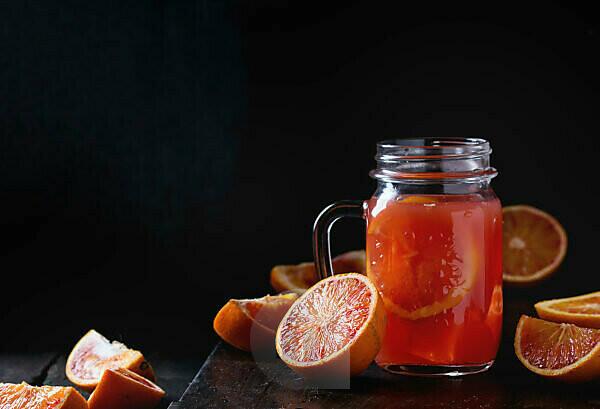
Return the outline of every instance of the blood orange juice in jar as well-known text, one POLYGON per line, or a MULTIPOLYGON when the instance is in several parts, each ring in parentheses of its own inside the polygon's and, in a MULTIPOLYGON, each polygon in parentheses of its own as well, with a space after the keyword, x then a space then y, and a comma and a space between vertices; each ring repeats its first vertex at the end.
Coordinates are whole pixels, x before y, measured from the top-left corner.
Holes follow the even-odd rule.
POLYGON ((387 328, 376 363, 388 371, 405 374, 429 376, 443 375, 454 376, 485 371, 493 364, 500 340, 502 320, 502 214, 500 202, 490 186, 490 181, 498 172, 488 164, 491 149, 487 140, 471 138, 422 138, 385 141, 377 144, 377 168, 370 174, 379 183, 372 198, 366 201, 344 201, 335 203, 324 210, 316 221, 314 235, 315 256, 319 272, 323 276, 330 275, 329 230, 332 223, 344 216, 364 217, 367 223, 366 236, 367 274, 379 290, 387 310, 387 328))

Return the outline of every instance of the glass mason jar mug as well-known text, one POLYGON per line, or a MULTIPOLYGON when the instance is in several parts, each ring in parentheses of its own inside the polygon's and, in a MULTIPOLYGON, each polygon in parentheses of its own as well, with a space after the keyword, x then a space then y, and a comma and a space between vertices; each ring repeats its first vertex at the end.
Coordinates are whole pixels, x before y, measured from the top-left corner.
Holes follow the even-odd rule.
POLYGON ((390 372, 426 376, 454 376, 485 371, 493 364, 499 344, 502 321, 502 214, 500 202, 490 186, 490 180, 498 174, 489 164, 491 149, 488 141, 472 138, 422 138, 383 141, 377 144, 377 168, 369 173, 377 182, 377 189, 369 201, 339 201, 324 209, 315 222, 313 240, 316 264, 321 279, 332 274, 329 240, 329 230, 335 221, 345 216, 365 218, 366 222, 366 251, 367 275, 379 290, 387 312, 387 328, 376 363, 390 372))

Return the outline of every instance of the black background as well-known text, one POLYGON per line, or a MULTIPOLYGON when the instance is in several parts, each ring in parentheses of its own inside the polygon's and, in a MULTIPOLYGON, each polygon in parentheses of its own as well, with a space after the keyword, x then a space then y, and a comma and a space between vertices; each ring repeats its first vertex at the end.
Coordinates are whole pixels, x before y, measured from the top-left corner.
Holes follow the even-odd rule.
MULTIPOLYGON (((494 149, 492 162, 500 173, 493 186, 504 204, 528 203, 549 211, 563 223, 570 238, 568 257, 557 275, 539 288, 516 291, 534 301, 539 297, 572 295, 600 288, 597 263, 599 119, 599 20, 589 7, 557 2, 408 4, 361 1, 328 2, 274 1, 36 2, 26 0, 0 5, 0 219, 3 243, 0 249, 0 348, 32 350, 68 349, 89 327, 142 348, 205 356, 217 340, 212 331, 212 318, 226 299, 260 296, 270 291, 267 278, 272 265, 311 260, 311 223, 325 205, 343 198, 368 198, 376 185, 369 177, 376 140, 416 136, 481 136, 489 139, 494 149)), ((337 252, 363 246, 362 223, 349 221, 336 227, 333 246, 337 252)))

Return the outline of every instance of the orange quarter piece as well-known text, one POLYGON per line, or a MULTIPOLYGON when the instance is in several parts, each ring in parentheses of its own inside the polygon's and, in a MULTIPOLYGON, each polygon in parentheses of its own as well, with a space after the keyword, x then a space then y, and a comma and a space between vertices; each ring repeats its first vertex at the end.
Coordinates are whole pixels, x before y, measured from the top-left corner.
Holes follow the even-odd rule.
POLYGON ((113 369, 124 368, 129 369, 151 380, 154 380, 154 373, 152 368, 140 351, 130 349, 125 345, 116 341, 111 342, 94 330, 90 330, 75 346, 69 355, 66 366, 66 376, 72 383, 81 388, 90 391, 96 387, 105 369, 113 369))
POLYGON ((255 349, 273 348, 276 329, 286 312, 298 297, 296 293, 285 294, 252 299, 230 299, 221 309, 215 317, 213 324, 214 329, 223 340, 236 348, 248 351, 255 349))
POLYGON ((600 377, 600 330, 596 329, 583 328, 572 324, 550 322, 522 315, 517 326, 514 343, 515 352, 518 358, 527 369, 541 376, 569 382, 578 382, 589 381, 600 377))
POLYGON ((81 394, 71 387, 65 387, 43 386, 39 387, 31 386, 25 383, 17 384, 0 383, 0 409, 88 409, 88 404, 81 394))
POLYGON ((589 328, 595 328, 600 329, 600 291, 573 297, 543 301, 535 304, 536 311, 541 318, 556 322, 566 322, 589 328))
POLYGON ((155 384, 147 379, 127 369, 119 368, 121 369, 108 369, 104 371, 99 383, 97 387, 90 397, 88 403, 90 409, 154 409, 165 395, 163 390, 155 384))

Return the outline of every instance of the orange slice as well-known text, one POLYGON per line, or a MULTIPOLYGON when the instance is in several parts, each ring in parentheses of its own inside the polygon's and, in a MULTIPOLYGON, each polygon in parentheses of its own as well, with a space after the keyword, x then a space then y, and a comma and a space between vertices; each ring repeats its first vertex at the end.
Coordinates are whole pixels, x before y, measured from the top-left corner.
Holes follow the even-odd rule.
MULTIPOLYGON (((318 280, 314 262, 306 262, 295 265, 279 265, 274 267, 271 272, 270 279, 271 284, 274 289, 279 292, 288 291, 294 291, 301 292, 315 284, 318 280)), ((366 255, 364 250, 357 250, 344 253, 332 259, 333 268, 335 273, 344 273, 355 272, 365 274, 366 255)))
POLYGON ((321 281, 306 291, 289 310, 278 327, 276 338, 277 353, 286 365, 305 377, 324 379, 330 377, 336 378, 360 373, 370 364, 380 349, 385 329, 385 311, 378 291, 366 276, 355 273, 333 275, 321 281))
POLYGON ((483 264, 481 260, 482 245, 473 237, 472 230, 465 228, 464 234, 454 234, 454 225, 449 212, 433 211, 438 202, 433 198, 421 196, 410 196, 401 201, 407 205, 391 206, 382 210, 369 222, 367 244, 370 261, 374 261, 367 270, 367 274, 382 294, 386 309, 402 318, 416 320, 436 315, 459 304, 470 291, 483 264), (414 206, 431 206, 432 211, 428 213, 414 211, 414 206))
POLYGON ((567 298, 549 300, 540 302, 534 305, 539 316, 544 319, 556 322, 566 322, 589 328, 600 328, 600 291, 593 293, 567 298))
POLYGON ((268 295, 262 298, 237 300, 233 298, 227 302, 216 315, 213 324, 214 329, 221 338, 229 344, 246 351, 254 349, 272 348, 276 330, 279 323, 290 307, 298 297, 295 292, 281 295, 272 296, 268 295))
POLYGON ((600 377, 600 330, 584 328, 571 324, 558 324, 522 315, 518 323, 514 342, 515 352, 518 358, 527 369, 539 375, 571 382, 586 381, 600 377))
POLYGON ((97 385, 101 377, 104 370, 123 368, 129 369, 149 379, 154 380, 154 373, 152 368, 146 360, 141 352, 127 348, 124 344, 116 341, 111 342, 94 330, 90 330, 75 346, 69 355, 66 366, 66 376, 75 385, 89 391, 93 390, 97 385))
POLYGON ((408 203, 423 204, 436 203, 439 201, 434 197, 430 196, 412 195, 407 195, 402 198, 402 203, 408 203))
POLYGON ((505 282, 516 284, 524 284, 537 282, 550 276, 559 266, 565 257, 567 248, 567 236, 561 224, 553 217, 547 213, 530 206, 518 205, 503 208, 503 256, 504 272, 503 277, 505 282))
POLYGON ((495 339, 499 339, 502 326, 503 308, 503 293, 501 284, 493 287, 493 290, 491 300, 485 320, 486 325, 491 329, 494 334, 495 339))
POLYGON ((104 371, 99 383, 97 387, 90 397, 88 403, 90 409, 152 409, 156 407, 160 401, 165 395, 164 391, 154 383, 139 375, 127 369, 122 368, 118 369, 108 369, 104 371))
POLYGON ((88 404, 81 394, 71 387, 65 387, 45 386, 37 387, 31 386, 25 383, 15 384, 0 383, 0 408, 5 409, 88 409, 88 404))

